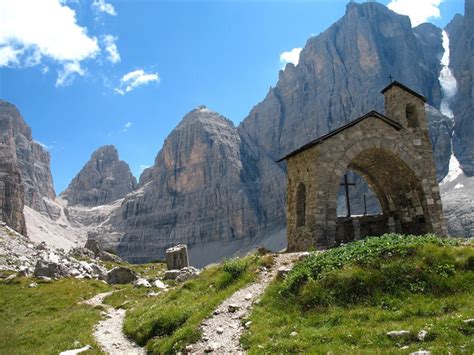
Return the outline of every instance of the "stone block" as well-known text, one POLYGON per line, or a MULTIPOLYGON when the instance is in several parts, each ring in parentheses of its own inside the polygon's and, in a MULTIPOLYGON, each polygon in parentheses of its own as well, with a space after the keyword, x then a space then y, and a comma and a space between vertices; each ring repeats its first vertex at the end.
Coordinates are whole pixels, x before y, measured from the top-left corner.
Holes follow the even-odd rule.
POLYGON ((188 266, 189 266, 189 262, 187 246, 182 244, 166 249, 166 261, 168 270, 179 270, 188 266))

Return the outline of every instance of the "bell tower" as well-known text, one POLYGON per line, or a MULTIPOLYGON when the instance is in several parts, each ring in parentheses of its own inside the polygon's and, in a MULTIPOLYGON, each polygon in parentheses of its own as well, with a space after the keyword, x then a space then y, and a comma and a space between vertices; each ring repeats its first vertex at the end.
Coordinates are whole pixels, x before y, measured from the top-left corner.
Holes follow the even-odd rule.
POLYGON ((400 83, 395 81, 381 91, 384 96, 385 102, 385 115, 397 122, 405 129, 418 129, 427 130, 428 126, 426 116, 425 108, 426 98, 400 83))

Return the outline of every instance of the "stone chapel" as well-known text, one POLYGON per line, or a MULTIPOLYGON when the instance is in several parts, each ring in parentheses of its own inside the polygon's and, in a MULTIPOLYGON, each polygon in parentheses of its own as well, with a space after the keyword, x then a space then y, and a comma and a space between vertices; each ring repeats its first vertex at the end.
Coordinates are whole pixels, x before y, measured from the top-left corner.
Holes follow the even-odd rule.
POLYGON ((287 225, 288 251, 295 251, 329 247, 348 240, 355 240, 369 235, 376 236, 391 232, 406 234, 418 234, 433 233, 442 236, 447 234, 433 156, 433 149, 429 138, 424 97, 395 80, 382 91, 385 101, 385 115, 372 111, 357 119, 307 144, 283 157, 280 161, 286 161, 288 170, 287 225), (337 217, 337 194, 341 179, 347 170, 353 170, 364 179, 377 196, 381 207, 381 213, 373 215, 337 217))

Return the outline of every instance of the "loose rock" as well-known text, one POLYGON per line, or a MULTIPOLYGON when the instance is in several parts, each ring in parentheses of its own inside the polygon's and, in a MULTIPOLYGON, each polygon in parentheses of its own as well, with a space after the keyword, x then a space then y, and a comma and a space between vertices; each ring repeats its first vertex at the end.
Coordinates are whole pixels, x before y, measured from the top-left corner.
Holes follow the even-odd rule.
POLYGON ((428 334, 429 333, 425 330, 422 330, 418 333, 417 338, 420 341, 424 341, 426 338, 428 334))
POLYGON ((410 335, 410 332, 405 330, 401 330, 397 331, 390 331, 386 333, 387 336, 391 338, 399 338, 404 337, 410 335))
POLYGON ((240 308, 241 307, 237 304, 230 304, 228 307, 228 311, 231 313, 233 313, 239 310, 240 308))
POLYGON ((132 284, 136 287, 143 287, 150 288, 151 286, 151 285, 147 280, 143 278, 139 278, 132 284))
POLYGON ((137 278, 136 274, 130 269, 125 267, 116 267, 114 268, 108 272, 107 277, 107 282, 110 284, 126 284, 134 282, 137 278))
POLYGON ((279 268, 278 267, 277 276, 279 278, 284 278, 291 270, 291 268, 283 266, 279 268))

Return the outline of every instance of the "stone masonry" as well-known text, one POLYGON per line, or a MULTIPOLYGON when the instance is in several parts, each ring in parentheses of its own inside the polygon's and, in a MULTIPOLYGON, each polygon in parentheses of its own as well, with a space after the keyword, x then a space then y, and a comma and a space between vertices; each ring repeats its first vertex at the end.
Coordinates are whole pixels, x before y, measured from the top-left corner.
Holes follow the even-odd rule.
POLYGON ((428 128, 425 110, 425 98, 398 82, 394 82, 382 91, 385 98, 385 115, 373 111, 309 143, 281 159, 287 161, 288 171, 288 199, 287 212, 288 250, 293 251, 334 246, 337 241, 336 235, 344 231, 353 234, 349 240, 362 238, 360 225, 370 223, 362 219, 352 218, 337 219, 337 194, 341 178, 347 170, 353 170, 363 177, 378 197, 382 210, 382 214, 370 222, 375 223, 374 228, 365 228, 379 232, 394 232, 406 234, 416 234, 433 233, 443 236, 447 233, 433 157, 433 150, 428 134, 428 128))

